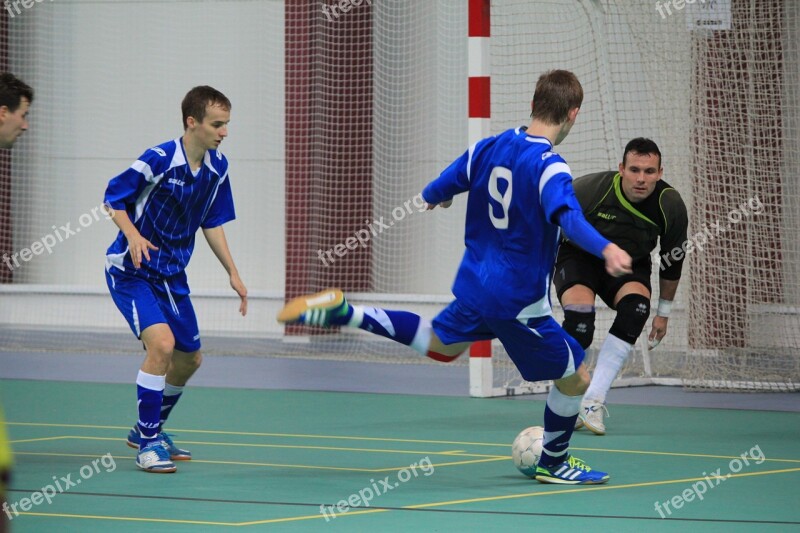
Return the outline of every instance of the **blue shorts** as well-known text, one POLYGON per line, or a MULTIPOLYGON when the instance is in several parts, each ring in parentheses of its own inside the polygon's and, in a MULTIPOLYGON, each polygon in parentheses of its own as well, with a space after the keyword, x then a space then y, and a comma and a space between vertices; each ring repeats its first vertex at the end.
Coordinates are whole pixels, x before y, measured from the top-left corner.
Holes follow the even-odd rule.
POLYGON ((137 277, 128 276, 117 272, 112 274, 106 269, 106 280, 114 302, 127 321, 134 334, 141 340, 141 331, 155 324, 164 323, 169 326, 175 339, 175 348, 180 351, 191 353, 199 350, 201 346, 199 331, 196 316, 189 295, 175 295, 170 292, 167 285, 159 286, 137 277))
POLYGON ((524 379, 532 382, 536 381, 560 379, 574 373, 583 361, 585 353, 582 347, 550 316, 532 318, 527 320, 527 324, 515 319, 505 319, 485 318, 473 309, 462 304, 457 300, 453 300, 432 322, 433 330, 444 344, 484 340, 499 339, 524 379))

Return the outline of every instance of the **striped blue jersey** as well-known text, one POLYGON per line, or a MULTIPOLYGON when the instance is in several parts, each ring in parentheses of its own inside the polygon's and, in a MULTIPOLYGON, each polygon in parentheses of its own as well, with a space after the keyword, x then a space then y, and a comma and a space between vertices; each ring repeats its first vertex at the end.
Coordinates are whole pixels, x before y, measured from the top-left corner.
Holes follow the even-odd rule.
POLYGON ((138 231, 159 250, 149 250, 150 261, 143 260, 140 270, 135 270, 129 252, 127 239, 121 231, 106 252, 106 267, 113 275, 115 269, 159 283, 169 278, 171 290, 177 294, 189 294, 184 271, 193 253, 196 232, 200 228, 214 228, 236 218, 230 184, 227 159, 217 150, 207 151, 200 169, 193 174, 187 161, 181 137, 146 150, 126 171, 111 179, 105 192, 104 202, 114 209, 125 210, 138 231))
POLYGON ((564 209, 581 210, 574 194, 570 169, 561 156, 552 151, 552 145, 546 138, 528 135, 522 127, 480 141, 471 147, 423 190, 423 197, 427 203, 435 204, 468 191, 465 233, 466 249, 453 285, 453 294, 460 300, 480 312, 484 317, 521 319, 551 315, 549 287, 561 231, 557 225, 559 213, 564 209))

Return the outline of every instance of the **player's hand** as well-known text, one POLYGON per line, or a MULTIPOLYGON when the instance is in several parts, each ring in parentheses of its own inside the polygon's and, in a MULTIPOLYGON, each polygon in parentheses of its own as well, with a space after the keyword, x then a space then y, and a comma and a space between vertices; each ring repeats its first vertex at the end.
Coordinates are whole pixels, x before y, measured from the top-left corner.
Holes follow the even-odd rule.
POLYGON ((606 270, 611 276, 616 277, 632 273, 632 267, 631 269, 632 260, 628 253, 615 244, 610 242, 602 251, 605 262, 606 270))
POLYGON ((648 349, 651 350, 657 347, 666 334, 667 333, 668 317, 655 316, 652 323, 652 328, 648 338, 648 349))
POLYGON ((435 207, 439 206, 443 208, 448 208, 452 205, 453 201, 454 200, 450 199, 439 203, 440 204, 427 204, 427 210, 431 210, 437 208, 435 207))
POLYGON ((242 316, 246 316, 247 310, 247 290, 245 286, 239 276, 237 272, 233 272, 230 277, 230 285, 239 296, 241 300, 239 311, 242 316))
POLYGON ((149 250, 158 250, 159 248, 137 233, 135 236, 127 238, 132 262, 136 269, 140 269, 143 258, 150 262, 150 257, 149 250))

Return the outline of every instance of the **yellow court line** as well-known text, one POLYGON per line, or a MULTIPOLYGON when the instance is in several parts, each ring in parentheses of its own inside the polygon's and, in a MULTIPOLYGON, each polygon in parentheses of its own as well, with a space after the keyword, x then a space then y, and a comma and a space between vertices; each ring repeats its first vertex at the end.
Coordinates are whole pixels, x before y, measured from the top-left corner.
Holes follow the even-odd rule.
MULTIPOLYGON (((501 447, 510 447, 510 444, 483 443, 477 442, 451 441, 416 439, 411 439, 388 437, 371 437, 328 435, 256 432, 244 432, 230 431, 186 429, 170 428, 169 433, 200 433, 241 436, 258 436, 292 438, 320 438, 342 440, 385 441, 412 443, 443 444, 501 447)), ((13 426, 78 428, 99 429, 130 430, 130 426, 111 426, 76 424, 33 423, 21 422, 12 422, 6 421, 6 425, 13 426)))
MULTIPOLYGON (((399 450, 375 448, 358 448, 323 446, 276 444, 238 443, 228 443, 197 441, 181 441, 182 445, 224 446, 237 447, 270 448, 337 451, 348 452, 390 453, 395 454, 460 456, 467 457, 484 457, 496 459, 507 459, 511 456, 490 455, 469 453, 463 450, 432 451, 420 450, 399 450)), ((51 437, 10 441, 11 444, 42 441, 64 440, 69 439, 119 442, 121 438, 96 437, 73 435, 64 435, 51 437)))
MULTIPOLYGON (((243 436, 259 436, 289 438, 311 438, 320 439, 374 441, 406 443, 440 444, 480 446, 510 448, 510 444, 461 441, 452 441, 417 439, 408 439, 389 437, 371 437, 278 433, 242 432, 210 430, 176 429, 170 431, 177 433, 200 433, 243 436)), ((661 452, 642 450, 612 450, 593 448, 574 447, 570 446, 571 450, 582 451, 605 452, 684 457, 733 459, 740 459, 742 456, 734 456, 703 454, 696 454, 676 452, 661 452)), ((131 426, 110 426, 75 424, 34 423, 20 422, 7 422, 6 425, 13 426, 82 428, 95 429, 120 429, 129 430, 131 426)), ((765 458, 765 461, 775 462, 800 463, 800 459, 765 458)))
MULTIPOLYGON (((616 485, 603 485, 555 490, 476 498, 404 506, 399 508, 409 510, 458 505, 473 503, 565 494, 590 491, 611 490, 625 489, 701 481, 705 481, 706 477, 702 477, 616 485)), ((69 518, 120 520, 126 520, 140 522, 232 526, 246 526, 316 519, 324 519, 323 514, 308 515, 234 523, 196 521, 190 520, 144 518, 132 517, 119 517, 46 513, 19 512, 20 515, 69 518)), ((800 468, 736 474, 730 474, 729 478, 734 478, 800 472, 800 468)), ((350 511, 335 516, 342 517, 393 511, 393 509, 369 509, 358 511, 350 511)))
MULTIPOLYGON (((685 483, 700 481, 706 481, 706 477, 697 477, 671 480, 627 484, 625 485, 605 485, 583 486, 579 488, 564 489, 544 492, 523 493, 510 495, 466 499, 415 505, 403 507, 410 509, 433 507, 471 503, 512 499, 588 491, 612 490, 685 483)), ((735 474, 729 474, 727 478, 734 478, 800 472, 800 468, 792 468, 788 469, 754 472, 735 474)))
MULTIPOLYGON (((289 522, 316 519, 325 519, 321 512, 315 515, 308 515, 296 517, 290 517, 275 519, 260 520, 256 521, 237 523, 236 526, 247 526, 289 522)), ((349 510, 345 513, 350 516, 388 512, 393 511, 390 509, 382 509, 367 509, 356 511, 349 510)), ((343 516, 343 514, 338 514, 329 520, 334 521, 336 517, 343 516)))
MULTIPOLYGON (((333 451, 379 453, 408 454, 418 455, 422 454, 429 455, 456 455, 488 457, 501 457, 496 455, 471 454, 464 451, 453 451, 403 450, 379 448, 357 448, 328 446, 306 445, 273 444, 251 443, 233 443, 198 441, 187 441, 181 440, 181 445, 225 446, 232 447, 271 448, 333 451)), ((11 444, 37 441, 42 440, 72 439, 77 440, 116 441, 121 441, 121 438, 97 437, 74 435, 63 435, 63 436, 11 441, 11 444)))
MULTIPOLYGON (((399 471, 410 468, 410 464, 397 467, 374 468, 340 467, 270 463, 238 461, 228 461, 212 460, 192 459, 191 463, 249 466, 290 468, 304 469, 361 472, 374 473, 399 471)), ((438 463, 432 463, 432 467, 436 468, 450 466, 454 466, 499 461, 508 461, 509 457, 492 457, 487 458, 438 463)), ((55 453, 47 452, 24 452, 14 451, 15 455, 47 456, 64 457, 97 458, 97 455, 85 454, 55 453)), ((112 458, 117 459, 133 460, 133 457, 123 456, 112 456, 112 458)))
POLYGON ((19 516, 36 516, 52 518, 71 518, 101 520, 126 521, 138 522, 161 523, 182 524, 203 525, 226 526, 237 526, 237 523, 218 522, 174 519, 162 519, 131 517, 108 516, 100 515, 83 515, 59 513, 27 512, 19 512, 19 516))
MULTIPOLYGON (((14 444, 35 442, 48 441, 60 440, 64 439, 71 438, 71 436, 54 436, 52 437, 48 437, 27 439, 13 440, 9 441, 9 444, 14 444)), ((83 436, 79 438, 84 438, 83 436)))
MULTIPOLYGON (((570 450, 600 452, 638 454, 651 455, 657 455, 679 457, 706 458, 731 459, 742 459, 742 455, 736 456, 731 456, 707 454, 694 454, 674 452, 641 451, 631 450, 606 449, 590 448, 580 448, 570 446, 570 450)), ((766 461, 792 463, 800 463, 800 459, 773 459, 764 457, 762 462, 766 461)), ((747 458, 755 461, 755 457, 747 455, 747 458)))

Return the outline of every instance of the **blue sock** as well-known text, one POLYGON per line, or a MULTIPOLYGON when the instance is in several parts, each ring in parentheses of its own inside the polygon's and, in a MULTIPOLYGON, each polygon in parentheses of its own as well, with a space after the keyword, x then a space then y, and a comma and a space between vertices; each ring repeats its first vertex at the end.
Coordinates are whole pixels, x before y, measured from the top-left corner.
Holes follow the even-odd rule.
POLYGON ((180 398, 184 387, 180 386, 176 386, 166 383, 165 386, 160 413, 159 433, 162 430, 163 426, 170 414, 172 410, 180 398))
POLYGON ((424 355, 427 353, 432 331, 430 322, 423 319, 417 314, 405 311, 384 310, 380 308, 357 306, 349 306, 350 308, 347 313, 347 320, 340 324, 359 328, 366 331, 391 339, 405 345, 409 346, 424 355))
POLYGON ((144 448, 148 444, 156 439, 159 431, 160 412, 163 399, 163 393, 165 386, 165 376, 158 376, 146 373, 140 370, 137 379, 138 414, 139 418, 137 424, 140 435, 140 449, 144 448))
POLYGON ((540 464, 546 467, 552 467, 563 462, 568 456, 569 443, 580 408, 582 396, 568 396, 560 392, 556 386, 552 386, 547 399, 544 417, 544 432, 543 449, 540 464))

